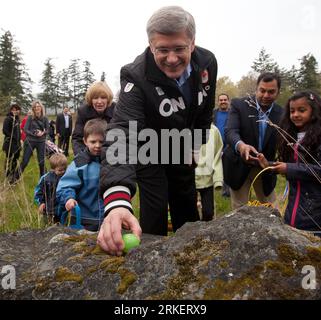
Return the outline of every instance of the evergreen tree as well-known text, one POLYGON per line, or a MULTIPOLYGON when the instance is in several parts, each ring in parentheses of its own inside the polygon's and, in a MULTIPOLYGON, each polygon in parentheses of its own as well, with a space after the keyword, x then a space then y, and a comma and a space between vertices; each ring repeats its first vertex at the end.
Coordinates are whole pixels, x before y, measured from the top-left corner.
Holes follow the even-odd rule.
POLYGON ((58 90, 59 103, 60 103, 62 107, 67 104, 70 100, 70 94, 69 96, 70 91, 69 84, 68 70, 64 69, 57 73, 57 79, 59 83, 58 90))
POLYGON ((22 53, 14 45, 14 39, 10 31, 6 31, 0 38, 0 107, 1 111, 7 110, 10 102, 14 101, 20 104, 23 110, 27 110, 30 105, 32 100, 31 87, 32 82, 29 76, 25 65, 22 58, 22 53))
POLYGON ((86 93, 89 87, 95 80, 93 72, 90 69, 90 62, 86 61, 84 61, 83 64, 83 69, 81 78, 80 97, 79 96, 80 101, 83 101, 86 93))
POLYGON ((265 48, 262 48, 260 52, 259 53, 259 57, 255 60, 254 61, 252 66, 251 67, 254 71, 260 74, 264 72, 268 72, 281 73, 280 70, 278 63, 274 61, 271 57, 271 55, 266 52, 265 48))
POLYGON ((40 81, 40 84, 43 89, 43 92, 39 95, 47 111, 47 108, 51 109, 55 109, 56 114, 57 112, 57 89, 58 85, 57 83, 57 79, 54 73, 55 68, 51 61, 53 59, 49 58, 48 58, 45 63, 45 68, 43 72, 42 73, 42 77, 40 81))
POLYGON ((69 83, 69 90, 70 88, 69 95, 70 96, 73 106, 74 110, 76 111, 79 107, 82 94, 81 89, 81 73, 79 63, 79 59, 72 59, 71 62, 70 66, 68 67, 69 83))
POLYGON ((283 84, 282 86, 288 90, 288 91, 293 93, 299 89, 299 70, 293 65, 290 70, 286 71, 282 80, 283 84))
POLYGON ((314 90, 319 93, 320 93, 320 77, 318 71, 318 63, 314 56, 310 53, 306 54, 308 55, 303 56, 300 60, 301 61, 299 70, 298 71, 298 86, 300 90, 305 89, 309 89, 314 90))

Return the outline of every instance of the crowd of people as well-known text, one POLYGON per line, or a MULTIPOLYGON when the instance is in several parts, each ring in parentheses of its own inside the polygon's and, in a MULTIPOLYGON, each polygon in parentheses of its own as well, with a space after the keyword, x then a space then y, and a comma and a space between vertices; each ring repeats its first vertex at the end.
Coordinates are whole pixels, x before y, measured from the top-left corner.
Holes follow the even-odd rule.
POLYGON ((29 114, 20 122, 20 106, 15 103, 11 105, 3 126, 4 141, 3 150, 6 154, 6 178, 11 185, 19 182, 35 148, 41 178, 35 189, 35 200, 47 223, 66 223, 66 213, 70 212, 70 223, 74 224, 77 218, 76 208, 81 209, 81 226, 90 231, 99 231, 97 241, 103 250, 119 256, 123 251, 122 228, 129 229, 138 237, 143 233, 167 235, 169 211, 174 232, 185 223, 199 220, 208 221, 215 217, 214 191, 221 189, 222 196, 230 198, 233 210, 248 203, 248 196, 252 184, 258 200, 262 203, 276 204, 275 188, 278 174, 285 175, 289 188, 288 204, 285 213, 285 222, 293 227, 309 231, 316 235, 321 235, 321 102, 319 95, 311 90, 303 90, 291 96, 284 108, 276 103, 281 87, 281 78, 277 73, 265 72, 258 76, 254 95, 231 99, 227 93, 219 93, 215 108, 215 98, 217 71, 217 60, 212 52, 195 44, 196 27, 193 16, 178 5, 160 8, 147 21, 148 46, 133 62, 124 66, 120 72, 121 89, 115 104, 111 90, 105 82, 99 81, 92 84, 86 93, 85 104, 78 109, 75 126, 68 106, 64 106, 56 121, 48 121, 41 101, 34 101, 29 114), (187 131, 192 142, 189 147, 168 148, 168 162, 164 162, 162 138, 165 130, 174 130, 179 135, 187 131), (153 132, 156 144, 150 142, 150 149, 156 150, 156 160, 148 162, 132 159, 132 138, 137 143, 135 156, 145 147, 137 137, 144 133, 153 132), (46 173, 45 163, 47 139, 54 145, 56 136, 58 145, 49 156, 50 171, 46 173), (138 185, 140 205, 139 220, 135 217, 131 203, 138 185), (115 163, 109 158, 109 153, 115 153, 123 159, 115 163), (70 137, 72 141, 73 161, 68 165, 70 137), (17 165, 23 140, 23 153, 21 165, 17 165), (200 197, 201 210, 197 207, 198 193, 200 197), (136 133, 131 129, 135 122, 136 133))

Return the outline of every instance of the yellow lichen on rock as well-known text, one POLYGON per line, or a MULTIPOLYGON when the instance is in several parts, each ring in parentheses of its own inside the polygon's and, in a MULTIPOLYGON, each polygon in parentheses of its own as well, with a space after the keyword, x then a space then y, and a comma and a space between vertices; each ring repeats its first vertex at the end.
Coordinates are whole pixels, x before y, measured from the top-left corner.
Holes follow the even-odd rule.
POLYGON ((117 272, 120 274, 121 280, 119 285, 118 286, 117 291, 120 295, 121 294, 125 293, 129 286, 135 282, 137 278, 136 274, 128 270, 123 268, 119 268, 117 272))
POLYGON ((68 269, 69 268, 64 267, 60 267, 56 270, 55 277, 55 281, 57 282, 74 281, 78 283, 82 283, 83 281, 83 277, 79 274, 73 272, 68 269))

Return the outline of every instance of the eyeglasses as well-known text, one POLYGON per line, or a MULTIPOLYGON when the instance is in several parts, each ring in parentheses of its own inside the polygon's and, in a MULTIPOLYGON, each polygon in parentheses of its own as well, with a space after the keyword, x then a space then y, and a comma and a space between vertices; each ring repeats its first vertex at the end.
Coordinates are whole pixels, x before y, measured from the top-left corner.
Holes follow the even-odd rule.
POLYGON ((161 47, 157 48, 154 49, 155 54, 159 56, 164 56, 162 57, 168 56, 170 52, 174 52, 175 55, 182 55, 186 53, 189 47, 189 45, 185 45, 187 46, 180 46, 172 48, 161 47))

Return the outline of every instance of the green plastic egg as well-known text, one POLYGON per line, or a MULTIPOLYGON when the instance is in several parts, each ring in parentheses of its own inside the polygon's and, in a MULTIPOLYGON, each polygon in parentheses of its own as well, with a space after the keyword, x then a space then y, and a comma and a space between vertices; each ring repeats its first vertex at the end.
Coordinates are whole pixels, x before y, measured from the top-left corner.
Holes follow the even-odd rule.
POLYGON ((140 242, 139 238, 137 238, 137 236, 131 233, 130 233, 122 235, 122 238, 124 242, 124 247, 123 251, 126 253, 130 251, 132 249, 139 246, 140 242))

